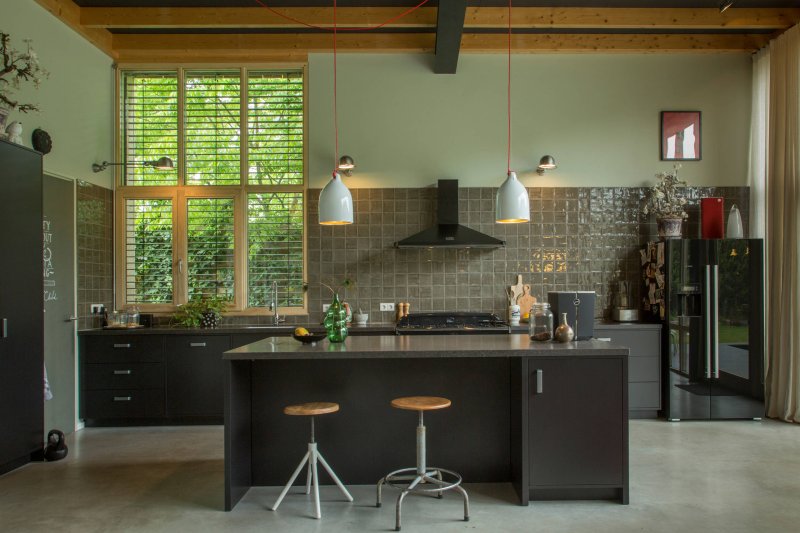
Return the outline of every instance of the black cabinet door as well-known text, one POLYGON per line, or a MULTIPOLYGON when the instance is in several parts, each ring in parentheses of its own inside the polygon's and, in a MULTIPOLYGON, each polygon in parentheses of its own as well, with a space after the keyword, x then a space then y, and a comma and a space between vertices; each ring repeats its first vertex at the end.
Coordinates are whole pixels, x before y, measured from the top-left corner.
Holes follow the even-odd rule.
POLYGON ((0 250, 5 256, 0 265, 0 381, 0 474, 4 465, 13 462, 26 462, 29 455, 43 444, 43 346, 42 207, 42 156, 34 151, 0 140, 0 188, 2 192, 0 206, 0 250))
POLYGON ((619 358, 575 358, 554 359, 535 358, 530 361, 529 433, 530 487, 572 488, 590 486, 622 486, 624 482, 625 427, 624 360, 619 358))
POLYGON ((223 416, 224 376, 223 352, 230 348, 230 337, 226 335, 169 335, 165 343, 166 379, 166 404, 168 417, 223 416))

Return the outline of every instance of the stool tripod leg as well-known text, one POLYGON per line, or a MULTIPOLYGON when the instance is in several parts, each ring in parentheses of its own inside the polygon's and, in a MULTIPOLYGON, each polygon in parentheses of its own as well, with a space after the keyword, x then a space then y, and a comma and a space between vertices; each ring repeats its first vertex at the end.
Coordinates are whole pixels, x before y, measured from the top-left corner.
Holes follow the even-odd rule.
POLYGON ((324 458, 321 453, 317 452, 316 456, 319 461, 323 466, 333 480, 348 500, 352 502, 353 498, 350 494, 324 458))
POLYGON ((321 519, 321 513, 319 491, 319 485, 317 463, 318 454, 316 450, 316 444, 313 444, 313 450, 311 450, 311 456, 312 478, 314 495, 315 509, 315 515, 317 519, 321 519))
POLYGON ((279 496, 272 508, 273 511, 276 511, 278 507, 296 479, 305 464, 309 459, 311 455, 311 451, 308 451, 303 458, 279 496))
POLYGON ((312 469, 310 461, 307 466, 307 475, 305 493, 306 495, 310 494, 312 477, 312 469))

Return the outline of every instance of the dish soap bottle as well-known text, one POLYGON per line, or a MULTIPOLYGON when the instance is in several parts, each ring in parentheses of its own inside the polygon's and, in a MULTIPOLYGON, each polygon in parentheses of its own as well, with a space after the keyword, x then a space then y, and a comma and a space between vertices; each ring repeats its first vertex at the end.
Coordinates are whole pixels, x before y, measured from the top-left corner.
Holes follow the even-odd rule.
POLYGON ((554 338, 557 342, 566 343, 572 341, 574 338, 574 330, 568 325, 567 320, 567 313, 561 313, 561 318, 560 325, 556 329, 554 334, 554 338))

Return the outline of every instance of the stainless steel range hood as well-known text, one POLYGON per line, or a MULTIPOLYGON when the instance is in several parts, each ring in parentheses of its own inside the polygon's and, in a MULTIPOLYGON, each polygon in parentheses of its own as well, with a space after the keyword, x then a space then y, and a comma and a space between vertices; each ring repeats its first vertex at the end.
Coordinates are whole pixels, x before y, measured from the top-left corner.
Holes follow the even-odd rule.
POLYGON ((474 248, 493 249, 505 246, 506 242, 459 224, 458 203, 458 180, 447 180, 443 179, 438 181, 438 193, 437 224, 432 227, 394 243, 396 248, 474 248))

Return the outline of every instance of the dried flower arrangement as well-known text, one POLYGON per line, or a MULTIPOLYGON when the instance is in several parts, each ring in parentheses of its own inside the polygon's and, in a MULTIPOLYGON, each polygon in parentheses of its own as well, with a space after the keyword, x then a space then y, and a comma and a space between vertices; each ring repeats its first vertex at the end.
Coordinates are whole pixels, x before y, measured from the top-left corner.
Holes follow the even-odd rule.
POLYGON ((688 203, 686 199, 678 194, 678 188, 687 186, 686 182, 678 179, 678 171, 681 165, 674 165, 673 171, 657 173, 656 177, 659 181, 651 190, 651 194, 648 199, 642 210, 645 215, 652 213, 659 219, 666 218, 687 219, 688 215, 683 207, 688 203))

